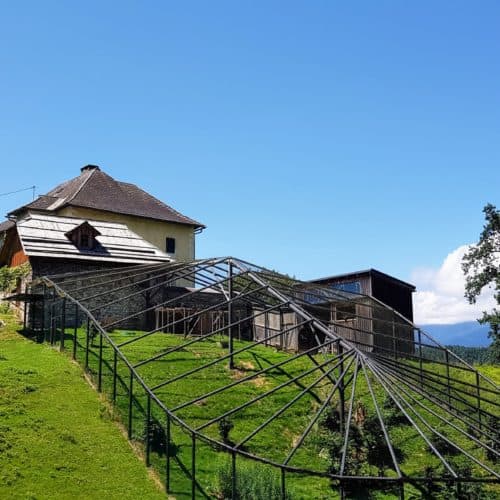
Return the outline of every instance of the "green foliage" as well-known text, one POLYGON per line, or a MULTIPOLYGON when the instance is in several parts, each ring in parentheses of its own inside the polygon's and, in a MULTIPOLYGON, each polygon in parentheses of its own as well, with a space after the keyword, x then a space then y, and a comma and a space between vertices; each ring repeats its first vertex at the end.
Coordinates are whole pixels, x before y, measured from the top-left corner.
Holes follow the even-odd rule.
POLYGON ((27 263, 14 267, 7 267, 5 266, 0 268, 0 292, 12 292, 17 285, 18 280, 28 276, 31 271, 31 267, 29 263, 27 263))
MULTIPOLYGON (((488 347, 473 347, 454 345, 444 346, 452 351, 465 361, 471 364, 479 364, 483 365, 488 364, 494 364, 495 362, 492 349, 488 347)), ((424 346, 422 348, 422 354, 424 358, 429 361, 443 361, 443 353, 439 350, 424 346)))
MULTIPOLYGON (((385 470, 393 468, 393 462, 378 416, 374 413, 358 424, 352 421, 350 426, 349 438, 343 473, 347 475, 369 475, 368 466, 376 467, 380 476, 385 476, 385 470)), ((316 438, 316 443, 328 454, 329 463, 328 471, 333 474, 339 474, 344 446, 344 440, 341 428, 340 408, 331 407, 326 410, 319 423, 319 432, 316 438)), ((390 484, 379 481, 346 481, 343 485, 344 492, 351 498, 371 498, 377 491, 394 488, 390 484)), ((384 411, 386 418, 392 418, 395 422, 399 421, 395 415, 400 411, 392 401, 386 400, 384 404, 384 411)), ((394 447, 396 457, 400 462, 404 458, 402 452, 394 447)), ((334 481, 331 488, 336 489, 338 485, 334 481)))
MULTIPOLYGON (((232 474, 232 463, 226 459, 219 463, 217 467, 214 487, 217 498, 221 499, 252 500, 262 499, 271 500, 278 500, 282 498, 281 493, 281 480, 279 472, 275 469, 257 464, 246 463, 242 465, 238 465, 236 471, 236 493, 234 497, 232 495, 232 487, 233 483, 232 474)), ((290 500, 293 498, 289 491, 286 491, 285 499, 290 500)))
MULTIPOLYGON (((500 305, 500 212, 493 204, 487 204, 483 210, 486 222, 477 244, 472 247, 464 256, 462 265, 466 280, 465 296, 471 303, 475 303, 477 298, 482 292, 483 288, 487 286, 496 290, 494 295, 497 305, 500 305)), ((492 340, 492 350, 495 361, 500 361, 500 309, 495 308, 491 311, 484 311, 482 316, 478 321, 482 324, 490 324, 490 329, 489 335, 492 340)))
POLYGON ((218 423, 218 428, 219 432, 222 442, 229 445, 233 444, 229 437, 229 432, 233 429, 234 425, 229 419, 223 418, 218 423))

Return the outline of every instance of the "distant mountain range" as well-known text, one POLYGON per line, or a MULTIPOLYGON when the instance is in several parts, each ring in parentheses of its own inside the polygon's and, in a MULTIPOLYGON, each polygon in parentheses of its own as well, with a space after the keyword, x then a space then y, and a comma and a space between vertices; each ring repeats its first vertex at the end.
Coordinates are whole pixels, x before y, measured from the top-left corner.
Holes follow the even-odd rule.
POLYGON ((492 342, 488 337, 489 325, 481 325, 476 321, 469 322, 465 322, 453 324, 433 324, 421 325, 421 329, 425 332, 429 334, 439 342, 444 345, 459 345, 469 347, 486 347, 492 342))

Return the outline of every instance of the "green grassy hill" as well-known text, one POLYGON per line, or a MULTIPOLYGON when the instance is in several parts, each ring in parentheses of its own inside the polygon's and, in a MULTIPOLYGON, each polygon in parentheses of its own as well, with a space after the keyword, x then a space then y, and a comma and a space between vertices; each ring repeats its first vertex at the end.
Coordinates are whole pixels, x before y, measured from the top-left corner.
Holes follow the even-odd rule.
MULTIPOLYGON (((104 405, 82 378, 82 370, 70 360, 73 330, 66 330, 66 354, 61 354, 47 346, 28 341, 15 332, 16 326, 11 319, 8 325, 0 333, 0 498, 164 498, 147 476, 146 468, 135 456, 104 405)), ((174 380, 179 374, 194 369, 200 363, 218 359, 222 354, 220 343, 225 338, 220 336, 181 349, 168 359, 142 366, 137 370, 151 387, 168 379, 175 381, 155 392, 171 407, 230 381, 235 381, 289 358, 290 354, 259 346, 238 355, 235 370, 229 370, 226 363, 217 363, 191 378, 174 380)), ((309 364, 301 357, 294 362, 271 370, 213 398, 201 400, 178 413, 182 419, 195 427, 243 400, 263 393, 303 372, 309 364)), ((320 403, 309 394, 285 414, 282 421, 275 421, 245 445, 247 450, 272 459, 281 460, 320 403)), ((176 499, 191 498, 191 437, 172 424, 171 467, 171 493, 176 499)), ((427 466, 438 464, 410 426, 396 421, 389 430, 390 438, 402 454, 406 473, 423 473, 427 466)), ((215 478, 227 464, 227 456, 208 444, 198 441, 196 455, 197 498, 213 498, 216 493, 215 478)), ((296 388, 287 386, 276 397, 257 404, 231 417, 232 428, 228 438, 236 442, 288 401, 296 388)), ((331 490, 329 479, 297 474, 287 474, 287 487, 293 500, 338 498, 337 493, 331 490)), ((181 336, 159 333, 124 348, 124 353, 133 364, 183 342, 181 336)), ((325 436, 316 428, 294 459, 294 466, 326 471, 328 462, 323 443, 325 436)), ((132 405, 132 439, 140 446, 144 436, 146 396, 135 384, 132 405)), ((116 412, 126 423, 129 415, 128 370, 121 361, 117 364, 116 412)), ((113 391, 113 351, 106 342, 103 347, 103 363, 102 384, 104 393, 110 396, 113 391)), ((95 377, 98 371, 98 339, 90 343, 89 373, 95 377)), ((151 462, 161 480, 165 481, 165 453, 152 453, 151 462)), ((368 412, 373 410, 365 382, 360 376, 358 398, 368 412)), ((77 360, 85 364, 85 332, 80 328, 77 332, 77 360)), ((117 343, 136 337, 143 332, 115 331, 109 335, 117 343)), ((238 470, 247 468, 250 475, 263 475, 263 465, 257 472, 249 461, 238 457, 238 470)), ((480 369, 499 383, 500 367, 485 366, 480 369)), ((397 491, 377 491, 373 495, 379 499, 397 498, 397 491)), ((376 466, 364 460, 359 469, 365 475, 376 472, 376 466)), ((410 498, 422 498, 422 491, 407 484, 406 493, 410 498)), ((216 439, 220 437, 220 427, 213 425, 206 429, 206 434, 216 439)), ((160 425, 164 425, 164 416, 154 404, 151 413, 160 425)), ((485 498, 496 498, 498 486, 485 486, 485 498)), ((444 422, 426 415, 432 425, 446 433, 444 422)), ((318 394, 324 397, 329 386, 326 380, 317 386, 318 394)), ((472 444, 451 433, 467 449, 473 450, 472 444)), ((442 492, 432 498, 455 498, 451 493, 442 492)), ((379 405, 384 406, 384 394, 376 389, 379 405)), ((431 363, 427 367, 437 372, 443 368, 431 363)), ((312 375, 300 380, 304 386, 312 380, 312 375)), ((247 343, 236 341, 235 348, 243 347, 247 343)), ((387 467, 386 475, 394 475, 394 471, 387 467)), ((445 409, 435 409, 446 416, 445 409)))
POLYGON ((0 314, 0 318, 7 323, 0 331, 0 499, 93 499, 98 498, 115 499, 160 499, 166 496, 149 476, 145 466, 134 453, 97 394, 84 380, 81 368, 49 347, 27 340, 17 333, 17 325, 10 316, 0 314))

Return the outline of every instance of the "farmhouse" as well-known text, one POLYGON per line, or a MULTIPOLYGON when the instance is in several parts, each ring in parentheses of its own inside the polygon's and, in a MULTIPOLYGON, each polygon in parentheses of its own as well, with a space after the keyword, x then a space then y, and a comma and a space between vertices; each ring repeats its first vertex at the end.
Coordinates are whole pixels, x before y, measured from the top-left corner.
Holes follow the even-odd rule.
POLYGON ((205 226, 175 210, 133 184, 117 181, 93 164, 82 167, 80 175, 57 186, 46 194, 8 214, 9 219, 0 225, 0 265, 15 266, 29 262, 33 270, 33 276, 66 272, 76 272, 108 267, 158 262, 185 261, 193 260, 195 256, 195 237, 205 226))
MULTIPOLYGON (((10 212, 9 219, 0 225, 0 265, 15 266, 29 262, 32 272, 28 279, 57 274, 102 271, 112 268, 149 264, 166 264, 165 273, 172 273, 172 279, 158 288, 144 281, 136 285, 134 298, 119 305, 127 310, 147 310, 148 314, 140 314, 124 326, 142 329, 155 328, 160 331, 166 331, 173 326, 176 333, 203 335, 217 327, 223 330, 230 322, 225 306, 225 292, 219 289, 196 290, 198 275, 192 274, 187 277, 174 271, 176 263, 195 262, 195 235, 204 229, 204 225, 182 214, 134 185, 116 180, 94 165, 86 165, 81 170, 80 175, 61 184, 37 199, 10 212), (206 313, 197 313, 207 307, 206 313)), ((412 298, 413 286, 379 271, 370 270, 318 279, 307 282, 294 282, 288 293, 304 310, 320 319, 332 333, 352 341, 365 351, 384 350, 411 351, 413 347, 412 298)), ((279 311, 268 311, 262 304, 235 301, 232 318, 238 318, 238 338, 264 340, 268 344, 287 350, 298 351, 310 348, 324 341, 324 332, 311 333, 310 325, 302 325, 295 311, 286 306, 280 307, 279 311)), ((24 283, 19 282, 14 300, 28 300, 19 296, 24 290, 24 283)), ((115 309, 101 314, 109 322, 119 313, 115 309)))

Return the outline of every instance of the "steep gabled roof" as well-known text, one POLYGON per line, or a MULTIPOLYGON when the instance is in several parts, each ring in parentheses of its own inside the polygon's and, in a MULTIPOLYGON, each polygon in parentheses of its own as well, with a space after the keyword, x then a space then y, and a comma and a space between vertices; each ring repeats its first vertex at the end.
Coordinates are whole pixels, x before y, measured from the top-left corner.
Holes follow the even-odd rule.
POLYGON ((56 211, 67 206, 73 206, 101 210, 109 212, 136 216, 193 226, 197 228, 204 228, 204 225, 190 218, 185 216, 133 184, 118 181, 101 171, 99 167, 89 165, 83 168, 79 176, 61 184, 36 200, 11 212, 13 216, 30 209, 37 210, 56 211))

